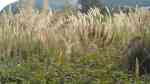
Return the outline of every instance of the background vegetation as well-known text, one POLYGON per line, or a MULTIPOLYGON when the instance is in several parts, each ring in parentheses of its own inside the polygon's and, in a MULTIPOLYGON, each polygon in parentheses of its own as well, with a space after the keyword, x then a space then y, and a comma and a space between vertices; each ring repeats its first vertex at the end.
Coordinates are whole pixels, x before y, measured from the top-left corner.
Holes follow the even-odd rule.
POLYGON ((129 84, 133 83, 138 84, 148 84, 149 80, 145 78, 143 79, 136 76, 131 77, 127 74, 126 69, 122 64, 123 64, 127 61, 122 53, 127 45, 129 39, 133 37, 138 35, 142 36, 148 40, 150 23, 150 18, 148 12, 140 10, 134 12, 130 12, 128 15, 123 13, 115 14, 113 16, 101 14, 99 9, 91 9, 87 14, 77 13, 79 12, 67 11, 62 13, 48 12, 34 12, 26 10, 21 10, 20 13, 14 15, 10 14, 2 14, 0 17, 0 76, 0 80, 1 84, 129 84))

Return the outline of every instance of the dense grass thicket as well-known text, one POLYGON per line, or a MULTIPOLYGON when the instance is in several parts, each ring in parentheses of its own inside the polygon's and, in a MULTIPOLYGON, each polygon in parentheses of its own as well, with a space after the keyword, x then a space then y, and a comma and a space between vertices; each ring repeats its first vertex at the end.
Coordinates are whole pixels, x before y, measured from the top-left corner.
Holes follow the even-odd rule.
POLYGON ((123 64, 127 61, 125 56, 122 54, 128 43, 129 39, 135 36, 142 36, 148 40, 149 40, 150 21, 150 17, 149 12, 139 10, 135 12, 131 12, 127 15, 122 13, 118 14, 111 15, 102 15, 98 9, 91 9, 88 14, 84 14, 71 12, 59 13, 50 12, 46 13, 42 13, 36 12, 32 13, 24 10, 19 13, 14 15, 10 14, 4 14, 0 15, 0 84, 149 84, 149 80, 148 77, 143 79, 139 77, 135 74, 135 76, 129 76, 126 69, 123 64))

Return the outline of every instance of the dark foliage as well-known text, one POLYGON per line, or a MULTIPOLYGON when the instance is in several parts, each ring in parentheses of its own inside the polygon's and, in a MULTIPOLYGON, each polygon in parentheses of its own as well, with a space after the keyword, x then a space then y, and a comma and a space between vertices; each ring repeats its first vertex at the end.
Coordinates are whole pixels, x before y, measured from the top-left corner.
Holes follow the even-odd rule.
POLYGON ((100 0, 78 0, 78 2, 81 6, 80 11, 83 13, 87 13, 90 8, 96 8, 94 7, 101 8, 102 8, 102 4, 101 4, 100 0))
POLYGON ((150 50, 145 44, 143 39, 141 37, 137 36, 138 37, 135 37, 129 41, 129 42, 127 50, 127 57, 128 65, 127 63, 129 73, 133 73, 132 74, 135 72, 136 68, 137 61, 138 61, 139 73, 140 76, 143 75, 149 74, 150 72, 150 56, 149 51, 150 53, 149 49, 150 50))

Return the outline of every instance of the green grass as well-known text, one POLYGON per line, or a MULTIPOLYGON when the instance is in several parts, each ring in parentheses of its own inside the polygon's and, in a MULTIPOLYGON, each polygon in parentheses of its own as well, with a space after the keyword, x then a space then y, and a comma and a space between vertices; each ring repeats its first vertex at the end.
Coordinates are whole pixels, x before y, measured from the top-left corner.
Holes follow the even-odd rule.
MULTIPOLYGON (((137 77, 129 77, 126 71, 122 64, 123 64, 122 60, 126 62, 122 53, 124 49, 127 45, 129 39, 135 36, 140 35, 149 36, 150 18, 146 12, 140 10, 134 13, 129 13, 129 15, 120 14, 113 16, 103 16, 98 9, 89 11, 88 15, 77 13, 68 12, 70 13, 47 13, 49 14, 37 13, 32 14, 25 11, 21 11, 21 13, 15 15, 3 14, 0 17, 0 35, 0 80, 1 84, 117 84, 131 84, 131 82, 135 82, 137 84, 141 84, 142 80, 137 77)), ((148 84, 149 79, 145 79, 143 84, 148 84)))

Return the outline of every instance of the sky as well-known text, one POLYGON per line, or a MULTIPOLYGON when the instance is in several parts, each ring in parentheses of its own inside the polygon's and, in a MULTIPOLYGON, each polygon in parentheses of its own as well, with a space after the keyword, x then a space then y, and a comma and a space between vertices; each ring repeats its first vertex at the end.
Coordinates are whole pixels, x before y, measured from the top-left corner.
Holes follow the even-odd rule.
POLYGON ((14 3, 18 1, 19 0, 0 0, 0 12, 1 12, 3 8, 4 8, 8 5, 12 3, 14 3))

